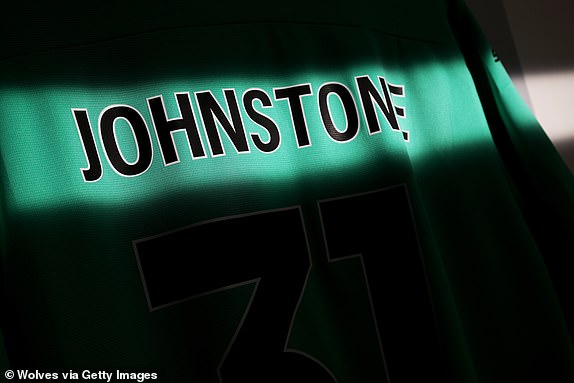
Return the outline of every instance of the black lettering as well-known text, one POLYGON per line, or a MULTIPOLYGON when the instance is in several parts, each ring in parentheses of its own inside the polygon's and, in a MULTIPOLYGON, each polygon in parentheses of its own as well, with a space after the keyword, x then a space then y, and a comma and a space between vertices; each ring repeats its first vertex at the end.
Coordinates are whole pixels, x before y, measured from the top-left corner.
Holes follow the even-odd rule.
POLYGON ((298 147, 302 147, 311 145, 308 130, 305 119, 301 98, 303 96, 312 94, 311 86, 308 84, 302 84, 289 87, 274 89, 275 98, 278 100, 283 99, 287 99, 289 103, 290 112, 296 136, 298 147))
POLYGON ((383 93, 382 96, 368 76, 356 77, 356 80, 362 104, 369 130, 371 134, 376 133, 381 131, 376 111, 372 101, 374 100, 377 105, 384 115, 388 123, 393 130, 401 131, 400 129, 389 92, 387 86, 385 79, 378 76, 383 93))
POLYGON ((151 138, 146 124, 140 113, 132 107, 127 105, 119 105, 110 107, 103 111, 100 117, 100 132, 102 143, 111 166, 121 175, 130 177, 139 175, 145 172, 151 164, 153 156, 151 138), (128 122, 135 139, 138 154, 135 162, 130 163, 125 160, 121 152, 116 139, 115 130, 115 122, 118 118, 122 118, 128 122))
POLYGON ((270 97, 263 90, 255 89, 250 89, 243 96, 243 105, 247 114, 251 120, 268 131, 269 137, 268 143, 263 141, 258 134, 254 133, 251 134, 252 139, 256 147, 261 151, 267 153, 272 152, 278 148, 280 144, 280 133, 276 123, 267 116, 259 112, 254 108, 253 103, 254 100, 259 100, 263 107, 271 107, 272 103, 270 97))
POLYGON ((102 168, 101 161, 99 157, 95 141, 89 120, 87 110, 83 109, 72 109, 75 122, 79 132, 83 148, 89 167, 81 169, 83 177, 86 182, 93 182, 99 180, 102 176, 102 168))
POLYGON ((326 83, 321 86, 318 97, 320 112, 324 127, 331 138, 336 141, 341 142, 348 141, 355 137, 358 132, 359 126, 359 118, 354 99, 351 93, 344 85, 337 83, 326 83), (341 131, 336 128, 332 118, 328 100, 330 94, 334 94, 337 95, 342 104, 345 114, 347 125, 344 131, 341 131))
POLYGON ((218 130, 216 120, 220 124, 238 153, 243 152, 249 152, 249 149, 241 116, 237 102, 235 91, 231 89, 225 89, 224 93, 231 120, 229 120, 226 114, 213 95, 210 91, 196 92, 196 96, 203 122, 208 138, 211 150, 213 156, 223 155, 225 154, 218 130))
POLYGON ((161 96, 154 97, 147 100, 157 138, 159 142, 162 156, 165 166, 179 162, 179 158, 176 149, 173 137, 174 132, 183 130, 186 134, 191 152, 193 158, 198 158, 205 157, 205 153, 198 130, 192 108, 188 93, 177 93, 175 94, 181 117, 182 118, 168 119, 163 100, 161 96))

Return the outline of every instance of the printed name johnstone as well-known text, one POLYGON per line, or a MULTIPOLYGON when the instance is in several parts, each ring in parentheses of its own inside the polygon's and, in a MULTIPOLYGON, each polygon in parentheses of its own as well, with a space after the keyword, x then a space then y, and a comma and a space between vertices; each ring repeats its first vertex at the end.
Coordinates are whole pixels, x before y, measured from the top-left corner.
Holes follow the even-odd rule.
MULTIPOLYGON (((388 83, 384 77, 378 76, 378 85, 367 76, 356 76, 354 83, 356 97, 348 86, 338 82, 325 82, 315 89, 308 83, 276 88, 271 91, 257 88, 247 89, 239 99, 235 89, 222 89, 226 107, 222 106, 210 90, 194 92, 196 108, 202 128, 200 132, 189 92, 174 93, 179 113, 179 117, 168 117, 162 95, 146 98, 149 115, 165 167, 180 162, 173 135, 177 131, 185 133, 192 159, 226 156, 222 136, 226 136, 229 143, 237 153, 250 153, 252 147, 263 153, 274 153, 280 146, 286 129, 292 129, 298 149, 311 146, 312 140, 307 123, 308 110, 304 106, 303 99, 316 93, 316 104, 324 131, 333 142, 344 143, 352 141, 359 133, 360 109, 370 135, 381 132, 381 124, 378 114, 382 115, 391 129, 399 133, 404 141, 409 141, 409 132, 399 127, 399 118, 406 118, 406 108, 394 104, 393 96, 405 98, 405 86, 388 83), (291 126, 283 126, 290 118, 282 118, 280 125, 260 109, 276 108, 275 102, 280 106, 285 116, 290 116, 291 126), (344 114, 344 120, 333 118, 332 103, 328 99, 336 96, 344 114), (247 133, 244 124, 247 118, 264 131, 247 133)), ((98 146, 87 108, 71 108, 88 166, 81 169, 84 182, 96 182, 103 176, 102 157, 106 158, 115 172, 122 177, 134 177, 142 174, 150 168, 154 157, 152 135, 143 114, 133 106, 113 104, 106 107, 99 114, 97 129, 102 149, 98 146), (120 118, 129 124, 137 151, 136 160, 128 161, 123 154, 116 136, 115 124, 120 118)))

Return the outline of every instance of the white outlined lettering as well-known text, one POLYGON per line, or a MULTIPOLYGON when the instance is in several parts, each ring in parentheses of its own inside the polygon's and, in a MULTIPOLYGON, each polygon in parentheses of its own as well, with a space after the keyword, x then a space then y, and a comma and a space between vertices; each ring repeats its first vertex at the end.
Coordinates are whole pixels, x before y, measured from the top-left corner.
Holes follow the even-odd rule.
POLYGON ((289 104, 289 110, 296 136, 297 144, 298 148, 300 148, 312 145, 309 135, 307 123, 301 98, 313 94, 310 82, 282 88, 274 88, 275 100, 287 99, 289 104))
MULTIPOLYGON (((357 76, 355 79, 359 92, 361 101, 361 105, 369 130, 370 134, 381 133, 381 127, 379 119, 373 103, 374 101, 384 116, 391 129, 401 132, 405 141, 408 141, 408 132, 403 132, 400 127, 397 119, 397 115, 390 94, 396 94, 389 91, 389 87, 384 77, 378 76, 379 83, 382 90, 382 95, 368 76, 357 76)), ((399 87, 394 86, 393 90, 398 93, 399 87)))
POLYGON ((269 139, 266 143, 261 139, 260 135, 256 133, 251 133, 250 135, 255 146, 263 153, 273 153, 281 146, 281 135, 276 123, 268 116, 263 114, 256 110, 253 104, 255 100, 259 101, 263 108, 269 108, 273 107, 270 97, 263 89, 255 88, 251 88, 244 92, 242 99, 244 109, 249 117, 252 121, 266 130, 269 135, 269 139))
POLYGON ((83 178, 85 182, 94 182, 99 180, 103 174, 102 166, 91 127, 88 115, 87 109, 72 109, 75 123, 79 133, 83 151, 88 163, 88 168, 81 168, 83 178))
POLYGON ((323 125, 329 136, 334 141, 340 143, 348 142, 352 140, 357 136, 359 129, 359 116, 355 101, 350 90, 344 84, 334 83, 329 83, 323 84, 319 90, 318 97, 318 102, 323 125), (344 131, 340 131, 334 124, 332 117, 328 99, 331 94, 335 95, 339 100, 343 107, 346 123, 346 127, 344 131))
POLYGON ((222 89, 226 99, 227 107, 231 120, 228 118, 226 113, 217 100, 211 91, 201 91, 194 94, 198 104, 204 128, 208 138, 210 150, 213 157, 224 156, 225 152, 219 132, 218 125, 222 127, 223 131, 231 142, 238 153, 250 153, 250 151, 234 89, 222 89))
POLYGON ((104 148, 104 152, 108 161, 116 173, 122 176, 128 177, 132 177, 140 175, 147 171, 151 165, 153 157, 152 143, 148 128, 142 115, 138 110, 128 105, 111 105, 104 109, 99 116, 99 127, 100 139, 104 148), (124 157, 119 146, 115 132, 115 121, 118 119, 124 119, 129 125, 135 140, 137 152, 136 160, 132 162, 128 162, 124 157))
POLYGON ((162 95, 147 98, 148 109, 152 118, 152 124, 159 143, 162 157, 164 165, 167 166, 181 162, 179 156, 176 150, 174 139, 174 133, 181 131, 186 134, 188 146, 193 159, 205 158, 206 156, 202 141, 200 136, 191 104, 189 92, 174 93, 180 114, 180 118, 168 119, 162 95))
POLYGON ((162 94, 146 98, 148 123, 134 106, 123 104, 109 105, 100 112, 97 129, 98 137, 93 132, 87 108, 70 108, 87 164, 80 168, 84 182, 96 182, 102 178, 105 158, 116 174, 125 177, 133 177, 145 173, 152 165, 154 144, 158 144, 164 167, 180 163, 181 159, 176 144, 175 134, 185 134, 190 155, 192 160, 226 155, 226 147, 232 146, 238 154, 251 153, 250 145, 254 145, 260 153, 269 154, 277 152, 283 141, 282 134, 293 128, 297 149, 313 146, 311 136, 319 139, 327 137, 333 142, 343 144, 354 140, 363 128, 369 136, 382 132, 381 114, 392 131, 400 132, 405 143, 410 141, 410 132, 401 128, 399 121, 407 119, 406 106, 394 104, 394 97, 405 100, 406 86, 387 82, 385 78, 380 76, 374 81, 367 75, 354 77, 354 90, 339 82, 325 82, 314 89, 311 83, 305 83, 273 88, 269 90, 254 87, 245 89, 238 100, 235 88, 221 89, 225 101, 220 102, 211 90, 195 91, 193 99, 188 92, 176 92, 172 94, 176 102, 178 115, 169 117, 162 94), (116 123, 119 118, 129 125, 137 153, 135 160, 130 161, 125 157, 116 133, 116 123), (310 113, 318 113, 323 127, 310 129, 307 119, 310 113), (336 104, 332 96, 337 98, 344 115, 344 119, 337 118, 332 109, 336 104), (246 132, 245 121, 251 129, 256 124, 256 131, 246 132), (316 90, 317 96, 306 101, 302 97, 314 95, 316 90), (312 100, 316 103, 313 108, 308 103, 312 100), (276 110, 284 117, 278 119, 276 110), (150 120, 153 132, 147 127, 150 120))

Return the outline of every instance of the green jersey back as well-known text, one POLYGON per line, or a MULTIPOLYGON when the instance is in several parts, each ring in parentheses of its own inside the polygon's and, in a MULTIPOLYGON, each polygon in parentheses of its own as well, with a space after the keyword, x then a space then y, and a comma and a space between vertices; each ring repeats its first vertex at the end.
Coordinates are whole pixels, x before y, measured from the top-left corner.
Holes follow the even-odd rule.
MULTIPOLYGON (((466 382, 573 381, 574 357, 568 327, 569 310, 555 255, 573 229, 573 183, 563 164, 460 4, 416 0, 405 2, 313 4, 294 2, 277 9, 264 2, 185 6, 166 4, 158 9, 91 9, 89 4, 73 8, 61 25, 34 23, 29 31, 9 32, 9 43, 0 60, 0 238, 2 297, 1 321, 8 367, 17 372, 51 373, 61 380, 76 372, 150 373, 141 379, 175 382, 287 381, 344 382, 412 382, 423 378, 466 382), (97 29, 77 24, 83 14, 97 29)), ((24 15, 24 9, 13 3, 12 15, 24 15)), ((39 8, 32 15, 59 11, 39 8)), ((5 15, 8 27, 18 21, 5 15)))

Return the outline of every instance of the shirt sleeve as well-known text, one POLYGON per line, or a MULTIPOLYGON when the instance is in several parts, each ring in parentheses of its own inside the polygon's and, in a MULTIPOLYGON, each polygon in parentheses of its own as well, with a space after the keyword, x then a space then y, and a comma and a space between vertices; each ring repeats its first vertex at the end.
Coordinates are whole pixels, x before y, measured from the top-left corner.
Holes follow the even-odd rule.
POLYGON ((463 0, 451 0, 449 4, 449 22, 474 80, 489 126, 500 156, 513 183, 515 196, 543 257, 550 279, 559 299, 572 342, 574 331, 574 304, 570 297, 570 292, 574 290, 574 280, 570 277, 573 252, 566 249, 572 249, 572 239, 574 235, 574 177, 528 106, 521 97, 501 62, 494 57, 492 48, 463 0))

